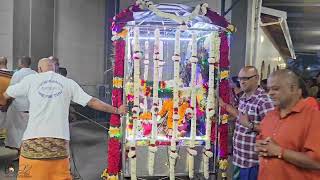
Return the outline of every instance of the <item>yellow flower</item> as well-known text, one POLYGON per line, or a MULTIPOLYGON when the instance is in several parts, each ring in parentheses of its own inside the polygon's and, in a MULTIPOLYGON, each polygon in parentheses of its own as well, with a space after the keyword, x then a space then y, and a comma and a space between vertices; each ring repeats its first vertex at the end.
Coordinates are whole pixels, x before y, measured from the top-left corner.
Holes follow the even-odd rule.
POLYGON ((110 127, 109 132, 110 137, 113 137, 120 134, 120 129, 116 127, 110 127))
POLYGON ((224 124, 228 123, 229 115, 225 114, 222 116, 222 124, 224 124))
POLYGON ((219 169, 224 170, 226 170, 228 166, 228 162, 227 159, 223 159, 219 161, 219 169))
POLYGON ((227 30, 229 30, 229 32, 233 33, 237 31, 236 27, 234 25, 230 24, 227 26, 227 30))
POLYGON ((141 114, 139 118, 141 119, 139 120, 151 120, 152 118, 152 113, 150 112, 145 112, 141 114))
POLYGON ((116 88, 122 88, 123 80, 123 79, 118 77, 114 77, 113 80, 113 86, 116 88))
POLYGON ((137 141, 137 146, 145 146, 149 143, 146 141, 141 140, 142 141, 137 141))
POLYGON ((119 180, 118 175, 114 175, 110 176, 107 171, 107 169, 105 169, 102 174, 101 177, 102 178, 105 180, 119 180))
POLYGON ((118 36, 119 36, 124 39, 128 34, 128 29, 123 29, 119 34, 118 32, 118 36))
POLYGON ((221 79, 227 79, 229 76, 229 71, 222 71, 220 75, 221 79))

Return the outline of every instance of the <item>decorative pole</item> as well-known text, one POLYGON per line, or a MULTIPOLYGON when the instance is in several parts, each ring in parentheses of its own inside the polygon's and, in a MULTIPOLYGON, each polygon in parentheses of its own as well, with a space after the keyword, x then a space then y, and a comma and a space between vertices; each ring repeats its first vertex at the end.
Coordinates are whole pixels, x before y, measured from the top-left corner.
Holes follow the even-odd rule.
POLYGON ((208 60, 209 62, 209 73, 208 94, 207 100, 206 115, 206 130, 205 143, 205 147, 203 151, 203 163, 204 175, 205 179, 209 179, 209 159, 213 157, 213 154, 211 148, 211 132, 212 120, 214 116, 215 112, 215 105, 214 80, 214 74, 216 59, 217 54, 215 52, 215 48, 219 48, 220 47, 215 44, 217 38, 215 33, 211 33, 210 38, 210 52, 209 54, 210 56, 208 60))
MULTIPOLYGON (((198 155, 197 154, 197 152, 195 149, 196 128, 196 119, 197 121, 196 114, 196 88, 192 88, 191 95, 191 106, 187 111, 187 112, 192 114, 191 125, 191 139, 189 144, 188 153, 188 160, 189 166, 188 164, 189 170, 189 178, 193 178, 194 176, 194 156, 198 155)), ((192 55, 190 59, 191 64, 192 62, 191 69, 191 78, 190 87, 195 87, 196 85, 196 64, 198 60, 197 55, 197 39, 196 41, 197 36, 194 32, 192 35, 192 55)))
MULTIPOLYGON (((176 143, 178 128, 178 122, 180 117, 178 112, 179 104, 179 98, 178 94, 179 88, 178 83, 174 83, 173 92, 173 106, 174 110, 173 119, 173 130, 171 142, 169 155, 170 157, 169 161, 170 167, 169 171, 170 175, 170 180, 174 180, 175 178, 175 165, 176 159, 178 156, 178 154, 176 150, 176 143)), ((181 60, 180 55, 180 30, 178 29, 175 34, 175 42, 174 57, 173 55, 172 59, 174 62, 174 81, 177 82, 179 81, 180 61, 181 60)))
POLYGON ((140 77, 140 60, 142 59, 142 55, 140 51, 139 38, 139 28, 135 26, 134 31, 134 46, 133 48, 134 52, 133 56, 134 64, 134 88, 133 86, 134 92, 134 106, 132 109, 133 128, 132 133, 133 131, 132 142, 131 140, 128 156, 130 159, 130 164, 131 180, 135 180, 137 179, 136 170, 136 143, 137 125, 137 121, 139 117, 140 109, 139 103, 140 77))
POLYGON ((156 29, 155 32, 154 57, 153 56, 154 61, 154 65, 153 84, 153 105, 151 110, 152 112, 152 129, 150 142, 149 147, 149 156, 148 161, 149 169, 148 167, 149 173, 149 175, 153 175, 154 171, 154 162, 155 154, 157 150, 156 144, 157 134, 157 116, 159 109, 158 105, 158 101, 159 77, 159 66, 158 62, 160 57, 159 56, 160 33, 160 29, 156 29))

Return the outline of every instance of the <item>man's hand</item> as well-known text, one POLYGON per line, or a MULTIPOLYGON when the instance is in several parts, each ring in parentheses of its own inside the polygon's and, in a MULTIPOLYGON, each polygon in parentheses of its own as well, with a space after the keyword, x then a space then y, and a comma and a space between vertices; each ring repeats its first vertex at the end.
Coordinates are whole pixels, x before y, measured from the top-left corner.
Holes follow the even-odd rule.
POLYGON ((225 108, 226 104, 220 96, 219 98, 219 106, 223 108, 225 108))
POLYGON ((281 153, 281 148, 274 140, 269 137, 264 140, 257 140, 256 143, 256 149, 258 152, 259 156, 268 157, 276 157, 280 155, 281 153))
POLYGON ((247 113, 239 113, 239 121, 242 126, 249 128, 251 128, 250 125, 250 123, 247 113))
POLYGON ((127 113, 128 111, 128 110, 127 106, 123 104, 123 105, 120 106, 117 111, 119 113, 117 114, 123 115, 127 113))

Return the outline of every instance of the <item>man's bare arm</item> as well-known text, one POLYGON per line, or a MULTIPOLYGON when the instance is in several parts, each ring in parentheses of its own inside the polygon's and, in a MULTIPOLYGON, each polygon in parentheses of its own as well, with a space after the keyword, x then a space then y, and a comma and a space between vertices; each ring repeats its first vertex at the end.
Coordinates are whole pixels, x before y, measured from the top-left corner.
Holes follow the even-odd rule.
POLYGON ((92 108, 96 110, 97 110, 110 113, 123 115, 124 114, 127 112, 127 107, 124 105, 123 105, 118 108, 112 106, 112 105, 105 103, 102 101, 98 99, 93 97, 88 103, 87 105, 92 108))

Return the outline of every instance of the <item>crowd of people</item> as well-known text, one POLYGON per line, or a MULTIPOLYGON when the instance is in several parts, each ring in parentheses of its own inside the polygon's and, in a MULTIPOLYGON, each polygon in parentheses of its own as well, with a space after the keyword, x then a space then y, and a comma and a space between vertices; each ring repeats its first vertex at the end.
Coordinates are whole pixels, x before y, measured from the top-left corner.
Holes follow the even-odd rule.
MULTIPOLYGON (((231 104, 226 103, 219 99, 219 106, 229 112, 234 120, 233 146, 232 150, 233 164, 233 180, 285 180, 320 179, 320 135, 319 131, 320 123, 319 99, 320 91, 320 72, 317 76, 316 83, 308 81, 306 83, 296 74, 288 69, 278 70, 272 73, 267 79, 260 81, 258 70, 253 66, 246 66, 241 69, 237 77, 232 78, 231 104)), ((1 128, 7 129, 7 138, 4 144, 9 148, 20 150, 18 180, 31 179, 47 180, 71 179, 69 164, 69 143, 70 139, 68 121, 70 101, 101 111, 122 115, 128 112, 126 105, 115 107, 89 95, 74 81, 66 77, 67 73, 66 69, 59 67, 59 58, 51 57, 39 59, 37 72, 30 68, 32 61, 30 57, 21 57, 18 61, 19 70, 13 73, 6 68, 7 58, 0 56, 0 79, 1 87, 0 106, 1 110, 0 119, 1 128)))
MULTIPOLYGON (((307 86, 305 82, 297 75, 294 72, 287 69, 275 71, 265 80, 261 81, 259 86, 259 77, 257 69, 252 66, 246 66, 240 70, 238 77, 232 78, 233 85, 233 103, 227 104, 220 99, 219 105, 231 114, 234 118, 235 129, 233 134, 233 151, 232 153, 234 170, 233 175, 233 180, 281 180, 320 179, 320 143, 317 142, 320 137, 319 129, 320 125, 320 108, 319 99, 314 95, 317 93, 309 94, 311 90, 314 93, 315 86, 307 86)), ((316 87, 319 88, 320 82, 320 72, 317 77, 318 84, 316 87)))

